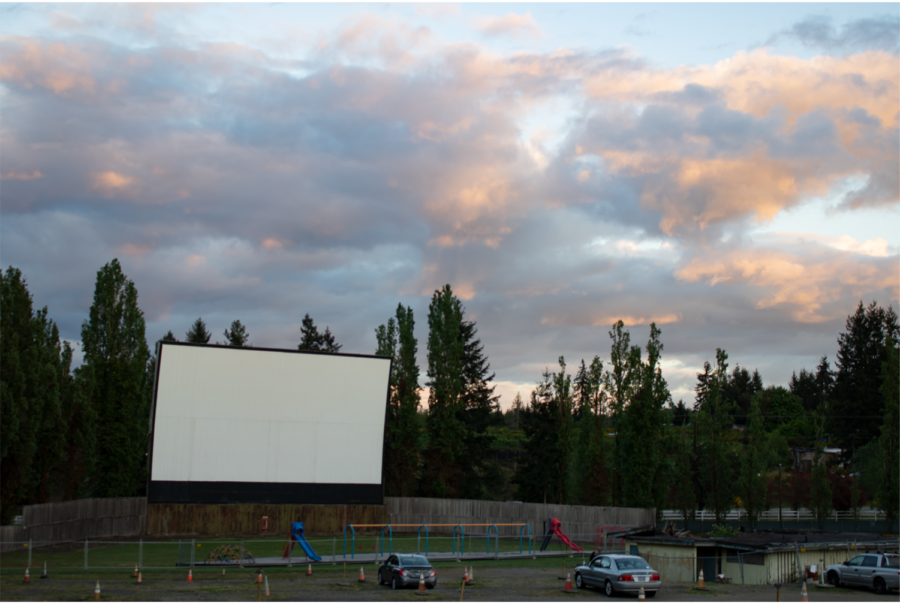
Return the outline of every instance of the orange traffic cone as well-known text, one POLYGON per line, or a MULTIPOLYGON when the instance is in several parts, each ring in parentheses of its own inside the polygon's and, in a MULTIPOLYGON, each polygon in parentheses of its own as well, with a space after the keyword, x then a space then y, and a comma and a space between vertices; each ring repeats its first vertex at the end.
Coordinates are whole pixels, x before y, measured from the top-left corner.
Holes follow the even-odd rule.
POLYGON ((571 580, 571 572, 567 572, 566 580, 564 590, 566 592, 572 592, 573 590, 571 580))
POLYGON ((22 583, 26 584, 30 583, 30 577, 29 570, 30 569, 26 568, 24 578, 22 583))
POLYGON ((699 573, 698 583, 697 587, 702 589, 705 588, 705 583, 704 579, 703 570, 701 569, 699 573))
POLYGON ((257 578, 256 581, 258 584, 262 584, 263 581, 262 576, 261 570, 258 570, 257 574, 257 578))
POLYGON ((134 570, 132 576, 136 578, 139 572, 138 573, 138 569, 137 565, 135 565, 134 570))
POLYGON ((192 574, 192 570, 189 569, 189 573, 188 575, 187 582, 192 583, 193 581, 192 574))
POLYGON ((640 587, 638 598, 638 601, 646 601, 646 598, 645 593, 643 587, 640 587))
POLYGON ((420 572, 418 590, 417 589, 417 594, 426 594, 426 588, 424 578, 424 572, 420 572))
POLYGON ((96 600, 100 600, 101 598, 101 593, 100 589, 99 580, 98 580, 95 587, 94 594, 94 599, 96 600))
POLYGON ((803 602, 807 602, 809 601, 807 588, 805 582, 802 583, 801 596, 800 601, 803 602))
POLYGON ((358 582, 363 583, 366 581, 363 568, 361 565, 359 573, 358 582))
POLYGON ((464 584, 469 585, 470 583, 470 579, 467 567, 464 567, 464 575, 463 580, 464 584))
POLYGON ((141 572, 138 572, 137 580, 137 584, 142 584, 142 576, 141 572))
POLYGON ((270 596, 269 586, 268 583, 267 576, 265 576, 265 594, 267 597, 270 596))
POLYGON ((312 575, 311 563, 310 565, 309 563, 308 568, 306 574, 308 576, 312 575))
POLYGON ((224 566, 222 569, 222 573, 221 576, 224 577, 225 577, 226 574, 224 566))

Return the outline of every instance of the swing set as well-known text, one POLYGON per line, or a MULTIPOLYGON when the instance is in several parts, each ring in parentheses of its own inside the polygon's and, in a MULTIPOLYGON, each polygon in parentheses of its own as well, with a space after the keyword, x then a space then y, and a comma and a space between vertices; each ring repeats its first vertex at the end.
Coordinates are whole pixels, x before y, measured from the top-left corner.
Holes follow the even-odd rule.
POLYGON ((425 556, 428 557, 429 535, 429 528, 445 528, 452 527, 452 555, 457 555, 456 543, 458 530, 460 542, 460 554, 464 554, 463 548, 464 538, 464 527, 487 527, 486 536, 486 552, 490 555, 490 536, 493 529, 495 546, 495 554, 499 554, 499 527, 519 527, 520 555, 524 550, 524 529, 528 529, 528 553, 532 554, 532 534, 530 525, 523 523, 514 523, 492 524, 483 523, 467 524, 424 524, 348 524, 344 531, 344 559, 346 559, 348 530, 350 531, 351 541, 351 560, 354 560, 356 528, 364 529, 381 528, 381 544, 380 555, 384 555, 385 530, 388 530, 388 555, 392 554, 393 532, 394 527, 417 527, 417 537, 421 543, 421 535, 423 528, 425 532, 425 556))

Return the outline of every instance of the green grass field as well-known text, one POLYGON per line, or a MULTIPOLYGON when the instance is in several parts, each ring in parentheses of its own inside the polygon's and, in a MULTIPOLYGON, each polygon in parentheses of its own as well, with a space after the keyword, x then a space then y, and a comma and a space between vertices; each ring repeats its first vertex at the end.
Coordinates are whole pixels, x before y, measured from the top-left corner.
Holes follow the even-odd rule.
MULTIPOLYGON (((191 540, 176 541, 144 541, 141 546, 137 541, 119 542, 89 541, 87 549, 87 569, 132 568, 140 562, 142 568, 171 568, 190 561, 191 540)), ((391 540, 366 535, 357 537, 354 542, 348 537, 346 544, 346 557, 348 561, 360 554, 416 553, 426 551, 426 537, 396 536, 391 540)), ((46 561, 48 568, 74 570, 85 568, 85 543, 70 543, 63 545, 36 548, 31 551, 31 569, 38 574, 46 561)), ((243 546, 254 558, 281 557, 287 538, 277 536, 264 539, 244 539, 243 546)), ((197 539, 193 544, 195 564, 204 561, 213 550, 222 545, 241 545, 241 538, 217 538, 213 539, 197 539)), ((345 551, 344 538, 312 538, 308 540, 317 554, 330 556, 333 551, 342 559, 345 551)), ((24 570, 28 564, 28 548, 23 546, 21 550, 0 554, 0 570, 24 570)), ((430 536, 427 541, 427 553, 449 553, 454 551, 454 538, 430 536)), ((489 549, 485 536, 465 537, 464 552, 483 554, 489 549)), ((521 548, 519 538, 505 538, 496 543, 491 537, 490 552, 494 553, 498 544, 500 552, 518 552, 521 548)), ((295 545, 293 552, 294 563, 303 564, 305 559, 302 549, 295 545)), ((521 544, 523 552, 528 552, 528 539, 524 538, 521 544)), ((565 551, 557 542, 549 550, 565 551)), ((459 537, 455 541, 455 550, 459 550, 461 543, 459 537)), ((532 542, 533 549, 540 544, 532 542)))

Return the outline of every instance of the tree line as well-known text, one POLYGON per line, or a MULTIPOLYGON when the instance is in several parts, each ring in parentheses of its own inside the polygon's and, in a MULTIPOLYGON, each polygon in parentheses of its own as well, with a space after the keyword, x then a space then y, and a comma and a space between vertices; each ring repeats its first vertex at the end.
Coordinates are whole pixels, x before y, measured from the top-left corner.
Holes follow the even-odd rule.
MULTIPOLYGON (((779 465, 785 470, 777 486, 787 505, 812 507, 822 516, 833 508, 857 508, 868 501, 898 516, 898 324, 894 309, 859 305, 841 334, 834 369, 824 357, 815 370, 795 373, 787 387, 764 387, 761 376, 737 365, 731 370, 724 349, 697 376, 694 404, 673 403, 661 366, 663 347, 660 330, 652 323, 646 346, 635 345, 621 320, 611 327, 608 365, 597 355, 570 370, 564 358, 543 372, 527 402, 518 395, 507 411, 500 409, 485 348, 461 301, 448 285, 434 292, 428 308, 427 362, 424 383, 429 395, 424 405, 413 309, 401 305, 376 331, 376 354, 393 358, 383 451, 385 495, 418 496, 680 509, 687 519, 698 509, 712 509, 719 518, 737 505, 753 517, 773 504, 779 465), (810 447, 820 460, 826 445, 842 448, 842 466, 814 462, 811 475, 791 472, 791 447, 810 447)), ((93 302, 81 333, 83 363, 73 371, 71 345, 62 339, 46 307, 36 311, 22 272, 11 266, 0 278, 0 516, 6 524, 22 505, 79 498, 143 495, 146 483, 149 415, 156 360, 147 343, 136 287, 115 259, 98 270, 93 302)), ((308 313, 302 321, 298 350, 337 353, 342 347, 328 327, 321 332, 308 313)), ((248 328, 235 319, 216 345, 250 346, 248 328)), ((209 345, 213 335, 200 317, 185 334, 184 341, 209 345)), ((170 330, 162 340, 177 340, 170 330)))

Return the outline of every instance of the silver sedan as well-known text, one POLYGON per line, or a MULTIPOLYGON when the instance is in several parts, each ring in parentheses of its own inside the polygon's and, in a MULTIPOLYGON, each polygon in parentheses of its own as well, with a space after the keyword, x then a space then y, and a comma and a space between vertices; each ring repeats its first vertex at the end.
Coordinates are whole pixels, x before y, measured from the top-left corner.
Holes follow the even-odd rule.
POLYGON ((575 584, 578 588, 585 588, 591 586, 602 588, 607 596, 612 596, 616 593, 629 593, 637 595, 642 587, 648 599, 654 597, 661 587, 660 575, 642 558, 634 555, 610 554, 596 556, 587 565, 580 565, 576 567, 574 576, 575 584))

